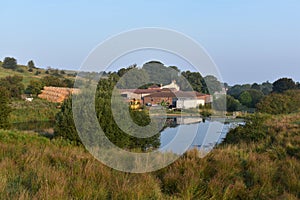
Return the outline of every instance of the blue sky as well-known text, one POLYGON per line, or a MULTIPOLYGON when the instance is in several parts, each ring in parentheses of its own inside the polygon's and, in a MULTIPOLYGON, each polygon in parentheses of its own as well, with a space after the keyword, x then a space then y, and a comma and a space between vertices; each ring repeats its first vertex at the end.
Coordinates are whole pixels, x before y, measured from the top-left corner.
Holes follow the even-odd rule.
POLYGON ((0 22, 1 26, 0 37, 0 59, 9 56, 13 56, 22 64, 26 64, 28 60, 33 59, 38 67, 50 66, 55 68, 78 69, 91 50, 104 40, 111 36, 127 30, 145 27, 159 27, 173 29, 192 37, 206 49, 219 68, 224 81, 231 84, 261 82, 268 80, 272 82, 281 77, 290 77, 300 82, 300 1, 294 0, 277 1, 265 0, 242 1, 224 0, 196 1, 156 0, 129 0, 125 1, 107 0, 101 1, 73 0, 60 1, 56 0, 48 1, 29 0, 25 1, 11 1, 1 2, 0 22))

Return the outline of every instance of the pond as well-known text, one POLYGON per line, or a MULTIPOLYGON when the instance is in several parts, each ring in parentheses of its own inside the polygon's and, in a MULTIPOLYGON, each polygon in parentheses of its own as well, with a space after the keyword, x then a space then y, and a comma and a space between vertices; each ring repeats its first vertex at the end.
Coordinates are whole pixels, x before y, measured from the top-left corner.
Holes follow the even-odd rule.
POLYGON ((54 132, 53 128, 55 123, 54 121, 39 121, 35 122, 31 122, 15 123, 12 124, 12 128, 17 129, 15 130, 26 131, 33 131, 38 133, 42 135, 48 136, 52 137, 51 136, 54 132))
MULTIPOLYGON (((242 119, 236 120, 231 120, 230 122, 226 122, 226 119, 222 118, 210 119, 203 119, 199 117, 168 117, 166 120, 166 126, 160 133, 160 142, 161 144, 159 150, 162 151, 171 151, 174 153, 178 153, 180 154, 188 149, 195 148, 202 148, 208 150, 212 149, 215 145, 221 143, 230 129, 244 123, 242 119)), ((33 131, 46 136, 50 138, 53 134, 54 121, 41 121, 39 122, 19 123, 13 124, 13 128, 18 130, 27 131, 33 131)))
POLYGON ((188 149, 196 148, 201 149, 208 151, 212 149, 216 144, 219 144, 223 141, 230 129, 244 123, 242 119, 230 120, 230 122, 223 118, 207 119, 203 119, 199 117, 175 117, 173 118, 168 118, 167 121, 169 126, 161 132, 160 139, 161 144, 160 149, 162 151, 171 151, 175 153, 181 154, 188 149))

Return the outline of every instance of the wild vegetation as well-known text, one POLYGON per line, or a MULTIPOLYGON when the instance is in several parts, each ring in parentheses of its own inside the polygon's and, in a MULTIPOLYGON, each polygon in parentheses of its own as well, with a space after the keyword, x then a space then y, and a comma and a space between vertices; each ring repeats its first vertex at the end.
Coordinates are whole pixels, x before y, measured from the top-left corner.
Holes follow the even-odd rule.
MULTIPOLYGON (((1 64, 0 83, 0 150, 0 199, 300 199, 300 116, 299 112, 300 102, 299 84, 288 78, 283 78, 271 83, 237 85, 228 87, 228 95, 219 97, 227 99, 227 111, 243 110, 256 107, 260 113, 248 115, 245 119, 245 124, 231 130, 224 141, 203 158, 198 155, 202 152, 195 150, 189 151, 172 164, 156 172, 140 174, 133 174, 120 172, 105 166, 94 158, 82 145, 75 128, 73 117, 71 98, 67 99, 61 106, 60 112, 57 108, 58 105, 35 98, 31 103, 20 99, 25 90, 32 95, 37 95, 42 84, 64 86, 72 83, 66 80, 66 72, 51 69, 43 70, 36 68, 33 61, 29 61, 27 66, 19 66, 14 58, 8 58, 1 64), (55 136, 52 140, 32 132, 24 132, 2 129, 9 129, 12 122, 23 122, 55 119, 55 136), (5 72, 12 72, 9 77, 5 72)), ((110 72, 105 79, 101 79, 97 87, 95 103, 97 116, 101 126, 110 140, 122 148, 143 151, 147 151, 149 147, 159 147, 159 140, 158 136, 141 140, 127 135, 119 128, 114 120, 110 109, 112 89, 128 69, 122 69, 117 72, 110 72)), ((158 62, 145 63, 144 70, 157 70, 158 74, 167 73, 169 77, 168 84, 176 75, 183 88, 180 77, 185 77, 190 82, 193 89, 203 92, 209 90, 202 80, 206 79, 216 83, 211 90, 216 90, 220 83, 212 76, 203 77, 198 73, 185 71, 178 76, 179 69, 175 66, 159 68, 162 64, 158 62), (169 70, 177 72, 172 74, 169 70), (150 65, 155 65, 154 69, 150 65)), ((150 122, 147 112, 130 110, 130 115, 137 124, 144 126, 150 122)), ((210 114, 210 104, 201 108, 202 115, 210 114)), ((89 114, 82 106, 83 115, 89 114)), ((84 105, 88 102, 83 98, 84 105)))
MULTIPOLYGON (((154 136, 149 138, 136 138, 125 133, 118 125, 115 121, 111 108, 111 98, 114 87, 118 81, 120 77, 116 74, 112 74, 106 79, 101 79, 98 85, 95 98, 95 107, 100 126, 105 133, 109 140, 121 148, 132 149, 146 150, 148 148, 152 147, 156 148, 160 145, 158 133, 154 136)), ((61 137, 73 141, 78 144, 82 143, 81 142, 76 130, 73 118, 72 103, 72 98, 70 98, 62 104, 61 112, 58 113, 56 117, 55 137, 61 137)), ((140 111, 129 110, 131 116, 135 123, 141 126, 144 126, 150 123, 150 118, 146 110, 140 111)), ((78 97, 75 97, 81 99, 81 115, 84 116, 89 114, 89 109, 83 106, 90 104, 84 94, 76 96, 78 97)), ((119 111, 120 117, 125 115, 121 113, 124 112, 128 109, 128 105, 124 104, 124 110, 120 107, 119 111)), ((90 124, 83 123, 81 124, 82 128, 90 128, 90 124)), ((134 131, 134 128, 127 125, 126 129, 129 131, 134 131)), ((99 137, 90 139, 98 142, 100 141, 99 137)), ((121 106, 123 105, 116 105, 121 106)))
POLYGON ((54 121, 55 119, 55 115, 61 110, 58 108, 58 104, 52 103, 45 100, 39 99, 35 99, 31 102, 27 102, 23 100, 15 100, 10 103, 10 105, 12 109, 12 111, 9 116, 9 121, 12 123, 36 122, 39 121, 54 121))
POLYGON ((57 139, 50 140, 30 132, 0 131, 0 164, 1 168, 0 175, 0 196, 5 199, 122 199, 296 199, 300 198, 300 161, 300 137, 299 133, 300 119, 299 113, 279 116, 259 117, 248 122, 244 127, 240 127, 230 132, 227 141, 203 158, 199 158, 197 150, 188 152, 173 164, 156 172, 143 174, 131 174, 116 171, 105 166, 91 156, 83 147, 72 145, 65 140, 57 139))

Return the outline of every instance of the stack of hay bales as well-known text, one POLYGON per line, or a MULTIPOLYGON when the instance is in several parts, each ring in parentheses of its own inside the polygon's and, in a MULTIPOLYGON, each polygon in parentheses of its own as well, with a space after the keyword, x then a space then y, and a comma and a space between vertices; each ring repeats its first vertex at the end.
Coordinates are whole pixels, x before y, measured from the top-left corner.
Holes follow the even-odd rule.
POLYGON ((42 93, 38 95, 39 98, 49 100, 47 101, 58 103, 62 103, 69 95, 73 94, 77 94, 79 93, 79 89, 74 88, 58 87, 49 87, 45 86, 42 91, 42 93))

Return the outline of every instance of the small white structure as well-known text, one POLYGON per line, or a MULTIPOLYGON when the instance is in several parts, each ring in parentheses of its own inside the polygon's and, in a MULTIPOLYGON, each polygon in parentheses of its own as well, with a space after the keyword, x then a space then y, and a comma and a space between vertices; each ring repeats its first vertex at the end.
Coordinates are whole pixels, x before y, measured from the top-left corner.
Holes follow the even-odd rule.
POLYGON ((33 98, 31 96, 30 98, 26 97, 25 100, 27 102, 32 102, 33 100, 33 98))
POLYGON ((181 109, 185 109, 196 108, 200 106, 198 105, 203 105, 204 107, 205 103, 205 100, 203 99, 178 99, 176 103, 176 108, 181 109))

